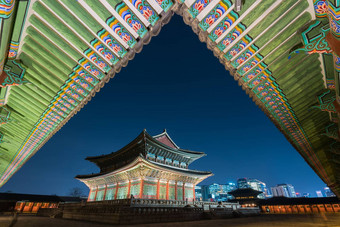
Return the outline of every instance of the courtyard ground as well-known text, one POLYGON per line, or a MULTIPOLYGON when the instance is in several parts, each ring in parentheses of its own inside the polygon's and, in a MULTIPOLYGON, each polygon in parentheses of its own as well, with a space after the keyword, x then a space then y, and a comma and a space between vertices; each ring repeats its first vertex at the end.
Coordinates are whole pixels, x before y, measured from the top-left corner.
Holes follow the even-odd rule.
MULTIPOLYGON (((336 226, 340 227, 340 214, 332 214, 294 215, 265 214, 259 216, 242 218, 224 219, 206 220, 187 222, 156 223, 152 224, 146 224, 134 225, 139 227, 154 227, 158 226, 173 227, 213 227, 217 226, 221 227, 228 226, 234 226, 239 227, 243 226, 248 227, 253 227, 257 226, 266 227, 285 227, 289 226, 304 227, 310 227, 314 226, 319 227, 336 226)), ((44 217, 29 216, 19 215, 13 224, 13 217, 9 216, 0 216, 0 227, 73 227, 98 227, 115 226, 117 225, 104 224, 89 222, 50 218, 44 217)), ((131 226, 133 225, 121 225, 122 226, 131 226)))

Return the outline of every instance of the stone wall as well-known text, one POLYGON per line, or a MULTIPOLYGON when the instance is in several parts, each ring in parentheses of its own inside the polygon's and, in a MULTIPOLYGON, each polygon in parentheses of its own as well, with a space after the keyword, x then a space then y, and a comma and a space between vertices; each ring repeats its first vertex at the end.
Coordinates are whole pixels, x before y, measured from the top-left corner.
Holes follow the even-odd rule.
POLYGON ((183 221, 189 221, 198 220, 202 219, 203 210, 202 208, 188 207, 130 207, 129 205, 119 204, 98 203, 77 204, 63 204, 63 218, 68 219, 82 220, 106 223, 117 224, 127 224, 150 223, 164 222, 183 221))

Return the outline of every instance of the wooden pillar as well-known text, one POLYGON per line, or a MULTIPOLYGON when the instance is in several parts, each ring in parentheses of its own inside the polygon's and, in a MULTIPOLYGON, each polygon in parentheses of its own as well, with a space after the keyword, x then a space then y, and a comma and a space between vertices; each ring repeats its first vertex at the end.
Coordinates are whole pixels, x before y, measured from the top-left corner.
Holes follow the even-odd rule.
POLYGON ((185 183, 183 181, 183 193, 182 198, 183 196, 183 201, 186 201, 185 194, 185 183))
POLYGON ((160 180, 158 180, 157 185, 156 199, 159 199, 160 187, 160 180))
POLYGON ((143 192, 144 180, 145 179, 141 178, 140 187, 140 191, 139 198, 143 198, 143 192))
POLYGON ((177 200, 177 180, 175 183, 175 200, 177 200))
POLYGON ((193 201, 195 201, 195 185, 193 185, 193 201))
POLYGON ((166 200, 169 200, 169 180, 167 181, 166 190, 166 200))
POLYGON ((117 196, 119 187, 119 183, 116 183, 116 189, 114 197, 114 199, 117 199, 117 196))
POLYGON ((103 202, 105 200, 107 189, 107 185, 105 185, 104 193, 103 198, 103 202))
POLYGON ((90 190, 87 201, 91 200, 90 199, 90 196, 92 191, 91 187, 90 190))
POLYGON ((98 189, 98 186, 97 186, 95 194, 94 201, 96 201, 98 189))
POLYGON ((131 184, 131 180, 129 180, 128 188, 127 197, 128 198, 130 198, 130 194, 131 184))

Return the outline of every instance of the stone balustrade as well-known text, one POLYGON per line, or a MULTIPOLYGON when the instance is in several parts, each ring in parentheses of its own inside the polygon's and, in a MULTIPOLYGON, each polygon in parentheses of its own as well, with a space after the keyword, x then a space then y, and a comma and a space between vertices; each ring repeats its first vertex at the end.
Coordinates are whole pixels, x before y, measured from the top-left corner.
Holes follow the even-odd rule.
POLYGON ((131 207, 146 207, 144 206, 153 207, 182 207, 192 204, 190 205, 195 205, 191 202, 186 201, 170 200, 165 200, 147 199, 131 199, 131 207))

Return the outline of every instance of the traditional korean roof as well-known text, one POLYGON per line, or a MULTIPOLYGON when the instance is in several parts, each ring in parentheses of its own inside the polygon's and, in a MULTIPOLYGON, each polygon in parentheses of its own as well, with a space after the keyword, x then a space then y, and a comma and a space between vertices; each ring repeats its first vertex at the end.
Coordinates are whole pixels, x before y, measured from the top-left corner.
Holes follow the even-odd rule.
POLYGON ((227 193, 230 194, 235 197, 255 197, 262 193, 263 193, 263 192, 255 190, 251 188, 241 188, 227 193))
MULTIPOLYGON (((190 177, 195 179, 196 183, 200 182, 208 177, 213 175, 211 172, 194 170, 180 168, 172 167, 155 162, 149 160, 140 155, 130 162, 120 168, 110 172, 85 175, 77 175, 76 178, 80 180, 89 186, 88 181, 94 182, 95 181, 103 181, 104 178, 111 178, 117 177, 115 178, 121 179, 118 175, 127 171, 130 171, 138 169, 137 173, 140 173, 149 169, 159 171, 163 173, 171 173, 177 175, 181 177, 190 177)), ((127 174, 123 174, 124 177, 128 176, 127 174)), ((147 175, 145 172, 141 175, 147 175)))
MULTIPOLYGON (((340 4, 338 0, 147 0, 140 1, 130 0, 80 0, 76 1, 60 0, 32 0, 28 1, 0 0, 0 87, 0 143, 0 187, 34 154, 116 74, 156 35, 160 32, 161 27, 169 22, 173 13, 179 14, 214 54, 251 98, 270 119, 305 160, 329 187, 339 196, 340 192, 340 153, 338 115, 340 111, 339 83, 338 78, 340 71, 340 4)), ((167 147, 177 148, 166 136, 162 139, 167 147)))
POLYGON ((167 133, 165 129, 164 132, 158 135, 154 136, 153 137, 153 138, 162 143, 166 145, 175 149, 179 149, 179 148, 173 141, 167 133))
POLYGON ((160 134, 153 137, 149 135, 146 130, 143 130, 136 138, 127 145, 122 148, 116 152, 113 152, 109 154, 97 156, 87 157, 86 160, 93 162, 101 168, 101 170, 105 167, 119 162, 129 160, 138 156, 142 154, 145 158, 149 153, 155 153, 161 155, 164 157, 168 157, 170 156, 175 157, 176 160, 180 161, 184 161, 189 164, 201 157, 206 156, 206 154, 202 152, 193 151, 181 149, 174 143, 165 130, 162 134, 160 134))

